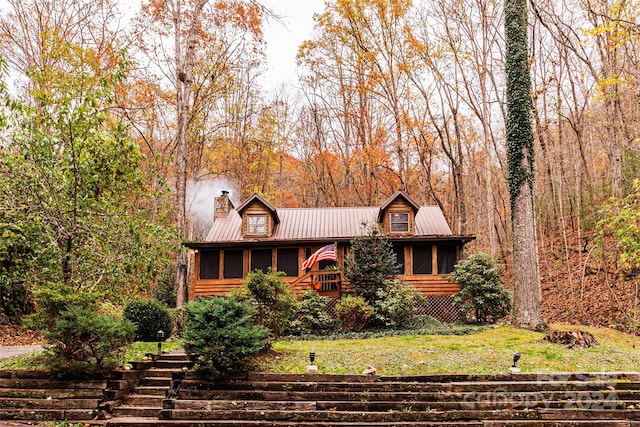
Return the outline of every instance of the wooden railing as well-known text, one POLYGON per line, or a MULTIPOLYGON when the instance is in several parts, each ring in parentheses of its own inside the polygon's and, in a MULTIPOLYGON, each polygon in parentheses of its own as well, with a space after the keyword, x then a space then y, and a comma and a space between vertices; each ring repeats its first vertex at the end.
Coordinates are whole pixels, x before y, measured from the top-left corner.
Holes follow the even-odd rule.
POLYGON ((310 271, 294 280, 291 284, 292 288, 296 291, 303 292, 310 289, 316 290, 320 295, 340 297, 340 295, 342 280, 342 273, 338 270, 320 270, 318 271, 310 271))

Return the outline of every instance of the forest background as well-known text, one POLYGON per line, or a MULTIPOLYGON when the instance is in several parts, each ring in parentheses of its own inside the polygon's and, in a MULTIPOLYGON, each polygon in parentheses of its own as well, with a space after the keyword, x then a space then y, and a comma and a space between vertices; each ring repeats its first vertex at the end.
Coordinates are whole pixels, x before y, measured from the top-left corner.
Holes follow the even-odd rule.
MULTIPOLYGON (((177 286, 179 303, 187 265, 180 241, 200 239, 212 220, 214 196, 227 189, 236 203, 257 192, 277 207, 353 206, 378 205, 400 188, 420 203, 441 206, 454 232, 478 236, 465 251, 492 253, 505 267, 505 283, 511 286, 511 234, 505 127, 504 29, 502 3, 495 0, 360 0, 327 1, 324 12, 315 15, 315 33, 298 48, 298 83, 273 90, 263 88, 260 77, 265 68, 263 25, 278 19, 257 0, 147 0, 125 27, 119 27, 123 14, 113 0, 8 0, 0 21, 0 46, 5 82, 19 74, 19 81, 2 87, 3 108, 0 120, 0 308, 12 316, 29 310, 32 290, 61 281, 82 291, 104 291, 106 304, 118 305, 139 294, 165 295, 177 286)), ((639 1, 535 0, 529 3, 530 64, 537 173, 534 190, 544 319, 595 324, 637 332, 639 323, 640 195, 637 180, 640 168, 639 1)))

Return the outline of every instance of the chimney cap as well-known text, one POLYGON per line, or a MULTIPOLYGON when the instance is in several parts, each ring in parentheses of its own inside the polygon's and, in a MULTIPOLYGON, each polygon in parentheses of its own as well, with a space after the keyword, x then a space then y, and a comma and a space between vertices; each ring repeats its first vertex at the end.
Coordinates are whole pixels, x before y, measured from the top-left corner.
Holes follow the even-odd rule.
POLYGON ((223 197, 224 196, 228 196, 229 192, 230 191, 224 190, 221 191, 223 197))

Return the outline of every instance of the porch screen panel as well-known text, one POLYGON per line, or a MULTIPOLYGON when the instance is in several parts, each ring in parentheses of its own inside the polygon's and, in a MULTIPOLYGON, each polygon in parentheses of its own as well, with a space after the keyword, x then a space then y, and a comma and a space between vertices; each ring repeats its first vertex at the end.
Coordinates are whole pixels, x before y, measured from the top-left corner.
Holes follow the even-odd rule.
POLYGON ((413 274, 433 274, 432 257, 432 245, 418 245, 413 247, 413 274))
POLYGON ((277 270, 285 272, 287 276, 298 276, 299 272, 298 257, 298 248, 284 248, 277 250, 277 270))
POLYGON ((251 271, 257 270, 261 270, 266 273, 269 267, 272 267, 272 249, 260 249, 258 250, 251 250, 251 271))
POLYGON ((225 250, 224 253, 224 273, 223 271, 224 278, 242 278, 244 269, 243 266, 243 250, 225 250))
POLYGON ((400 267, 399 268, 398 274, 402 274, 400 275, 406 274, 405 265, 405 256, 404 252, 405 248, 405 245, 399 244, 395 244, 394 242, 393 246, 393 250, 396 256, 397 263, 400 267))
POLYGON ((437 249, 438 274, 448 274, 453 272, 453 269, 456 262, 456 253, 457 251, 456 246, 450 245, 439 245, 437 249))
POLYGON ((199 279, 219 279, 219 272, 220 252, 216 250, 200 250, 200 264, 199 279))

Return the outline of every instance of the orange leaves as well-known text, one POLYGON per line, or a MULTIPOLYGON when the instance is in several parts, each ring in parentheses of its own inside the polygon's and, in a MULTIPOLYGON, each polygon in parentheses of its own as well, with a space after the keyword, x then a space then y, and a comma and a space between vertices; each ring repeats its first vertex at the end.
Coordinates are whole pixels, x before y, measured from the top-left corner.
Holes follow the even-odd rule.
POLYGON ((237 0, 217 0, 214 5, 214 21, 216 25, 221 26, 230 23, 246 31, 250 31, 253 35, 260 39, 262 36, 262 11, 258 5, 252 2, 241 1, 237 0))

